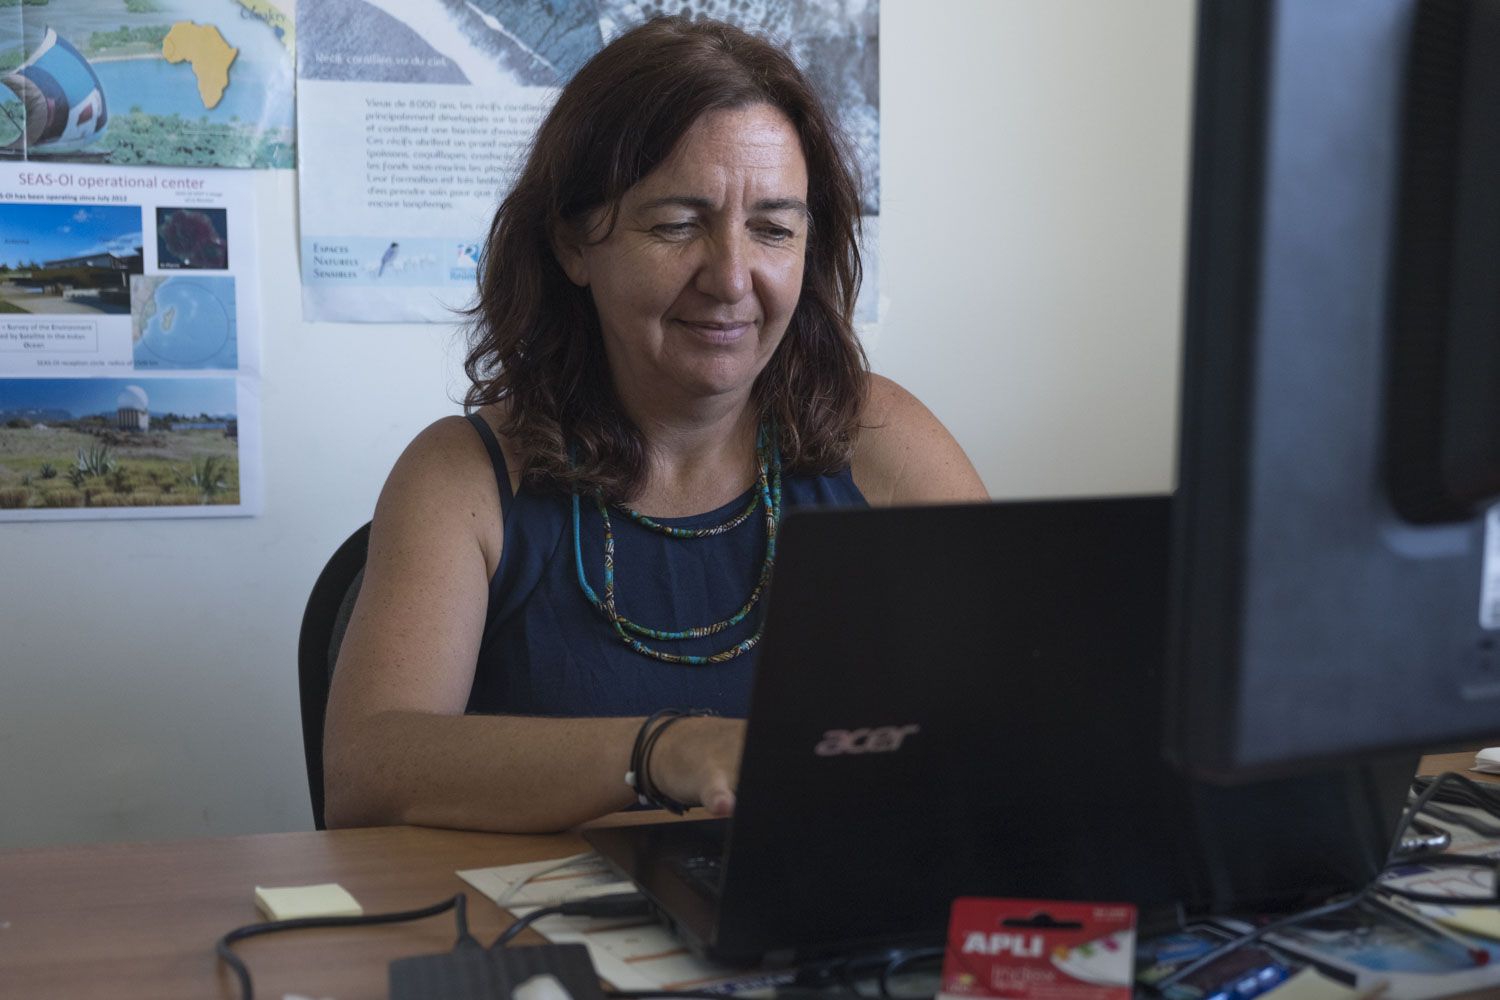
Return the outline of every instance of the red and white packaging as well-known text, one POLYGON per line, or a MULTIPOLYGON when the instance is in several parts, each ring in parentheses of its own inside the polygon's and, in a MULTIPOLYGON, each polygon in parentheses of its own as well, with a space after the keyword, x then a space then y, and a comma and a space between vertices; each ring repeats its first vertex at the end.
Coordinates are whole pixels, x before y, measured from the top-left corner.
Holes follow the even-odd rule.
POLYGON ((1012 899, 962 898, 953 902, 939 1000, 973 1000, 990 997, 999 1000, 1131 1000, 1136 910, 1131 904, 1012 899))

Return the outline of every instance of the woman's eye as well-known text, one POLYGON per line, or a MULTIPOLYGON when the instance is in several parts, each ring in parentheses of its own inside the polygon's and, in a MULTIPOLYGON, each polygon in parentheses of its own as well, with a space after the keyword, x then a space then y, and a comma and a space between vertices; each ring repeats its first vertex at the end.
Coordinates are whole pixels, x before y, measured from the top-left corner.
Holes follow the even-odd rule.
POLYGON ((689 235, 695 227, 695 223, 688 221, 659 224, 653 227, 652 231, 659 235, 670 238, 675 237, 679 238, 689 235))
POLYGON ((792 239, 795 235, 794 231, 785 227, 773 226, 765 227, 761 230, 763 238, 767 239, 773 242, 784 242, 792 239))

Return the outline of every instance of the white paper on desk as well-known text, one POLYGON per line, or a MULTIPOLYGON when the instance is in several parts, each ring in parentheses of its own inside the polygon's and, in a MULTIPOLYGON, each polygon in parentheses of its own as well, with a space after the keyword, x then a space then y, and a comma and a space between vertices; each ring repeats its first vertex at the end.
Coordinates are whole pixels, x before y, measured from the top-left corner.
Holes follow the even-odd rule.
POLYGON ((632 890, 631 883, 622 879, 597 856, 580 856, 577 863, 559 869, 557 859, 529 863, 459 871, 457 874, 498 905, 508 909, 527 909, 560 904, 567 901, 632 890))
MULTIPOLYGON (((554 916, 538 921, 534 928, 552 943, 580 943, 587 947, 599 976, 621 990, 721 989, 727 992, 742 992, 785 981, 786 974, 738 970, 707 962, 693 955, 668 929, 650 918, 601 919, 554 916)), ((573 899, 633 891, 633 884, 616 876, 601 860, 542 875, 519 890, 505 906, 519 917, 537 908, 573 899)), ((519 883, 557 862, 540 862, 457 871, 458 876, 497 903, 519 883)))
MULTIPOLYGON (((1387 992, 1379 994, 1385 1000, 1434 1000, 1456 994, 1488 990, 1500 992, 1500 946, 1473 938, 1473 947, 1490 949, 1491 959, 1486 966, 1477 966, 1454 944, 1443 944, 1400 924, 1382 919, 1357 927, 1334 924, 1315 928, 1295 927, 1265 936, 1265 943, 1311 961, 1326 972, 1339 971, 1360 990, 1371 989, 1384 980, 1387 992)), ((1253 928, 1240 920, 1221 919, 1214 921, 1236 933, 1245 933, 1253 928)))

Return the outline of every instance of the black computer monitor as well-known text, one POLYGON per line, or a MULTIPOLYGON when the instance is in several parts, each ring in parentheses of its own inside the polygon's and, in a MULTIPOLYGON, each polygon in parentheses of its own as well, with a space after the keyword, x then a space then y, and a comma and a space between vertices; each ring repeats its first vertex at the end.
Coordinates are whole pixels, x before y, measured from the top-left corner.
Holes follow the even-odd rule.
POLYGON ((1197 775, 1245 776, 1362 758, 1397 749, 1431 750, 1500 733, 1500 309, 1500 3, 1456 0, 1202 0, 1199 17, 1179 469, 1175 518, 1173 615, 1167 750, 1197 775))

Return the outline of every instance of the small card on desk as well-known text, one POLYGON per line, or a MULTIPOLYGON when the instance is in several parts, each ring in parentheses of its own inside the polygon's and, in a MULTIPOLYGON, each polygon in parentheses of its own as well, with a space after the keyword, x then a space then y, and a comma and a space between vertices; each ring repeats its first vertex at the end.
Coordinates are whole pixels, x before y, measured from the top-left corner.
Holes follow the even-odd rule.
POLYGON ((952 906, 939 1000, 1030 1000, 1131 1000, 1136 908, 1125 903, 1087 903, 1039 900, 961 898, 952 906))

